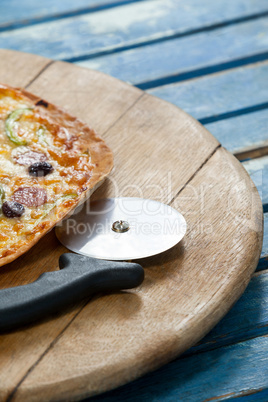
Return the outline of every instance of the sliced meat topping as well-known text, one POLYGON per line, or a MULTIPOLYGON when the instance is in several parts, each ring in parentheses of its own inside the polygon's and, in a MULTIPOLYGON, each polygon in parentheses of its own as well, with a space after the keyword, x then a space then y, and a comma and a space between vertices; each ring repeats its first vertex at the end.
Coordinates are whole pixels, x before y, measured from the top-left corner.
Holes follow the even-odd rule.
POLYGON ((17 155, 14 155, 13 158, 18 164, 22 165, 29 166, 35 163, 44 162, 47 160, 47 156, 44 154, 43 153, 30 150, 23 153, 17 153, 17 155))
POLYGON ((14 193, 11 199, 26 206, 31 207, 36 206, 34 207, 40 206, 46 203, 47 201, 47 193, 45 189, 37 187, 19 187, 14 193))

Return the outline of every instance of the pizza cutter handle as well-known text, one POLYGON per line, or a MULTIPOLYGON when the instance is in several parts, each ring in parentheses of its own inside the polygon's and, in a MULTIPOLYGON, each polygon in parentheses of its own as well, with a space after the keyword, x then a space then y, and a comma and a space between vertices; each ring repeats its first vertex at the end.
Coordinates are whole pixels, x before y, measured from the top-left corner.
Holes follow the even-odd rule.
POLYGON ((125 289, 130 289, 139 286, 142 282, 144 278, 144 270, 139 264, 123 262, 99 260, 71 253, 67 253, 60 256, 59 263, 60 271, 56 271, 44 273, 33 283, 26 285, 0 290, 0 331, 10 330, 22 325, 30 323, 42 318, 84 298, 105 291, 117 291, 125 289))

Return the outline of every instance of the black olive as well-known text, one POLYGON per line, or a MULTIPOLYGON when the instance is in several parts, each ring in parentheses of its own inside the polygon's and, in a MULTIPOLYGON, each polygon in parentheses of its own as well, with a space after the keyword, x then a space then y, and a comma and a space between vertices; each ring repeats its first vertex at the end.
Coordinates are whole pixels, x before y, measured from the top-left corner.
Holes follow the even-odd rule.
POLYGON ((13 218, 22 216, 22 215, 25 211, 25 209, 23 205, 17 202, 13 201, 5 201, 2 206, 2 211, 5 216, 9 218, 13 218))
POLYGON ((50 163, 43 161, 39 162, 37 162, 32 164, 28 169, 29 173, 31 176, 40 177, 45 176, 53 171, 53 167, 50 163))

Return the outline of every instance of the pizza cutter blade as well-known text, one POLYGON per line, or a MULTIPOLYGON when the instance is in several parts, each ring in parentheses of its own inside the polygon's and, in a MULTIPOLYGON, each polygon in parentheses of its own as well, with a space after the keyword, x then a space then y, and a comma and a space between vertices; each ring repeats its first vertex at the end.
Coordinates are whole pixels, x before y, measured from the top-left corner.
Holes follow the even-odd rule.
POLYGON ((112 260, 130 260, 143 258, 155 255, 164 252, 177 244, 184 236, 186 232, 186 222, 182 214, 173 208, 167 205, 154 200, 137 198, 122 197, 103 199, 84 204, 81 210, 59 224, 56 229, 56 234, 61 243, 70 250, 76 253, 99 259, 112 260))
POLYGON ((144 271, 141 265, 135 263, 115 260, 129 260, 147 257, 160 253, 176 245, 184 237, 186 230, 186 222, 182 215, 172 208, 156 201, 136 198, 116 198, 114 199, 106 199, 85 204, 68 219, 64 220, 56 229, 56 233, 60 241, 68 248, 78 254, 69 253, 61 255, 59 262, 60 271, 45 272, 34 282, 26 285, 0 290, 0 332, 10 330, 22 325, 29 324, 84 298, 105 291, 116 291, 135 288, 141 284, 144 278, 144 271))

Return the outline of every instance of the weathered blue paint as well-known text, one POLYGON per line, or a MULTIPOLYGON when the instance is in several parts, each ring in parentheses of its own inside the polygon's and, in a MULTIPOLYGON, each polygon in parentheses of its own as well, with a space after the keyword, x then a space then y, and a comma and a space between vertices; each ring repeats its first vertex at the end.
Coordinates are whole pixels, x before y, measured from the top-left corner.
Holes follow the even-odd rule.
POLYGON ((45 3, 32 0, 23 1, 19 0, 1 0, 0 5, 0 30, 14 29, 26 25, 31 25, 36 23, 49 21, 61 18, 71 17, 101 10, 144 0, 75 0, 77 1, 69 0, 59 1, 51 0, 46 0, 45 3))
POLYGON ((264 103, 252 105, 251 106, 243 107, 240 109, 238 109, 220 114, 212 116, 209 116, 198 120, 203 124, 207 124, 214 123, 215 122, 224 120, 235 117, 240 116, 247 114, 252 113, 259 111, 266 110, 267 112, 268 106, 268 102, 264 102, 264 103))
MULTIPOLYGON (((198 29, 229 21, 236 18, 262 12, 268 8, 265 0, 252 1, 248 0, 219 0, 213 3, 209 0, 204 0, 201 8, 198 0, 192 0, 185 2, 166 0, 148 0, 120 7, 120 13, 117 8, 106 10, 92 14, 79 16, 32 26, 13 31, 0 33, 0 47, 8 48, 31 52, 57 59, 69 59, 75 57, 81 57, 126 46, 138 45, 151 40, 157 40, 182 34, 198 29), (206 12, 209 7, 210 12, 206 12)), ((174 52, 175 44, 169 57, 178 59, 182 57, 188 59, 185 54, 178 55, 174 52)), ((259 40, 260 46, 254 44, 256 52, 263 48, 263 40, 259 40)), ((237 42, 244 41, 241 35, 245 34, 246 28, 243 32, 237 35, 237 42)), ((156 64, 153 60, 153 54, 148 54, 149 58, 156 68, 156 64)), ((196 35, 197 43, 194 51, 198 51, 199 41, 196 35)), ((135 61, 139 62, 139 56, 135 55, 135 61)), ((233 34, 229 46, 235 38, 233 34)), ((174 63, 170 59, 170 66, 174 63)), ((208 47, 205 53, 209 53, 208 47)), ((208 34, 204 35, 209 38, 208 34)))
POLYGON ((183 356, 188 356, 198 352, 201 352, 214 349, 246 340, 254 337, 268 334, 268 273, 263 273, 263 274, 253 277, 245 292, 239 300, 230 311, 203 340, 198 344, 187 351, 183 356))
MULTIPOLYGON (((170 78, 177 80, 189 78, 205 73, 208 68, 216 65, 219 70, 220 64, 229 62, 231 66, 242 58, 250 57, 265 52, 267 59, 268 43, 268 19, 262 18, 256 20, 226 27, 209 32, 205 32, 188 37, 170 40, 160 43, 109 55, 78 63, 80 65, 102 71, 128 82, 138 85, 145 83, 146 88, 150 87, 150 82, 160 78, 169 82, 170 78)), ((174 90, 174 95, 176 98, 176 90, 174 90)))
MULTIPOLYGON (((255 159, 253 159, 242 163, 250 175, 256 186, 258 190, 262 200, 264 207, 268 204, 268 156, 263 157, 255 159)), ((265 127, 268 127, 268 118, 267 121, 267 126, 265 127)), ((268 245, 267 248, 268 250, 268 245)))
POLYGON ((267 402, 268 400, 268 389, 262 389, 258 390, 253 390, 247 395, 241 395, 240 397, 228 398, 228 402, 267 402))
MULTIPOLYGON (((262 63, 232 70, 222 73, 208 76, 174 85, 171 85, 149 91, 151 93, 174 103, 198 119, 203 120, 210 117, 214 117, 223 118, 225 114, 232 112, 238 114, 237 110, 247 112, 246 108, 260 104, 267 103, 268 97, 268 62, 262 63)), ((215 123, 205 124, 206 128, 231 152, 236 153, 268 145, 268 109, 252 113, 248 113, 219 121, 215 123)))
POLYGON ((135 381, 128 385, 98 397, 90 399, 90 401, 115 402, 122 401, 135 402, 139 401, 148 402, 174 402, 172 401, 190 402, 209 401, 211 397, 219 401, 229 400, 230 398, 246 396, 254 392, 262 392, 268 388, 268 358, 267 354, 268 346, 268 337, 261 337, 207 352, 176 360, 160 369, 135 381))
POLYGON ((268 134, 267 130, 268 124, 268 113, 267 109, 262 111, 256 112, 228 119, 205 125, 208 130, 232 153, 237 153, 256 148, 260 148, 268 145, 268 134))
POLYGON ((260 271, 268 269, 268 157, 266 156, 261 158, 253 159, 242 163, 250 175, 259 192, 260 196, 262 200, 264 215, 264 231, 262 251, 260 260, 256 269, 256 271, 260 271))
POLYGON ((264 231, 263 246, 262 250, 261 257, 268 256, 268 213, 264 214, 264 231))
POLYGON ((46 0, 46 2, 38 2, 34 0, 20 1, 22 0, 1 0, 0 5, 0 25, 6 25, 13 24, 19 22, 23 20, 27 20, 38 19, 44 17, 49 17, 53 15, 53 14, 60 15, 67 12, 74 12, 79 9, 83 9, 91 7, 93 8, 99 6, 100 4, 119 3, 122 1, 118 0, 104 0, 100 1, 96 0, 76 0, 75 2, 72 0, 57 1, 55 0, 46 0))
POLYGON ((264 230, 263 245, 262 249, 261 258, 258 264, 256 271, 268 269, 268 156, 264 157, 250 160, 243 163, 243 165, 251 176, 251 178, 256 186, 262 200, 264 215, 264 230))
POLYGON ((250 65, 246 67, 242 67, 232 70, 195 79, 189 81, 162 87, 149 91, 152 94, 173 103, 192 115, 197 119, 202 120, 206 118, 249 107, 253 105, 264 103, 268 101, 268 61, 262 63, 250 65))

